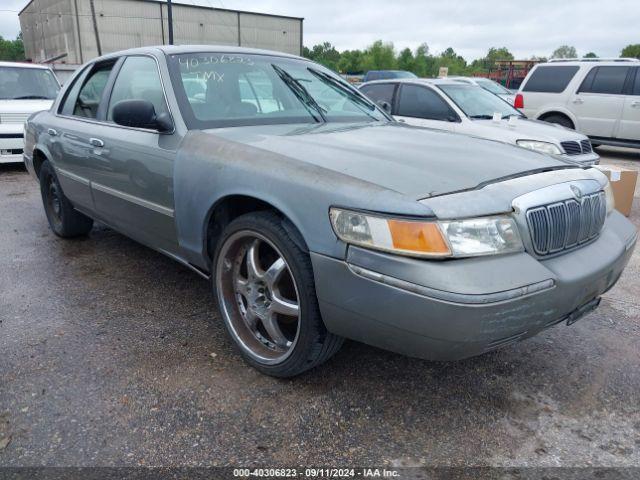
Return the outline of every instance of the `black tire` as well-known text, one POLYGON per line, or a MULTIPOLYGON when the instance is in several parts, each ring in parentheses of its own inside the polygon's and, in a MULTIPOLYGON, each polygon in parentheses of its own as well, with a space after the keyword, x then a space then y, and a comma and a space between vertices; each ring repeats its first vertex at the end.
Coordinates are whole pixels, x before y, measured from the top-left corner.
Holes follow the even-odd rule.
POLYGON ((542 120, 549 123, 558 124, 567 128, 575 129, 573 122, 567 117, 563 115, 559 114, 550 114, 552 115, 545 116, 542 120))
POLYGON ((94 220, 77 211, 66 197, 63 192, 53 167, 49 161, 44 161, 40 169, 39 177, 40 183, 40 187, 45 213, 50 226, 54 233, 58 236, 64 238, 71 238, 88 234, 92 230, 94 220))
POLYGON ((261 372, 271 376, 284 378, 295 376, 326 361, 339 350, 343 343, 343 338, 328 332, 322 320, 315 289, 315 285, 311 261, 303 240, 296 228, 274 212, 261 211, 243 215, 229 223, 222 233, 216 246, 213 267, 212 284, 215 297, 229 334, 247 362, 261 372), (230 324, 230 316, 240 315, 240 307, 235 306, 235 311, 231 311, 233 304, 228 298, 229 293, 225 286, 223 269, 230 271, 228 251, 235 238, 246 234, 251 231, 262 237, 272 245, 285 261, 288 272, 295 285, 299 311, 296 323, 297 327, 296 339, 283 361, 273 360, 278 363, 267 363, 254 358, 230 324))

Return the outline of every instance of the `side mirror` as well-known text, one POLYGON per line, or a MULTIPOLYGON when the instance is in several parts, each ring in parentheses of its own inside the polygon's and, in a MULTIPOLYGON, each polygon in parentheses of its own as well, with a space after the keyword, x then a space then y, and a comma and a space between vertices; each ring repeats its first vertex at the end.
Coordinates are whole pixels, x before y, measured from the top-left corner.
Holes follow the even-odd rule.
POLYGON ((113 109, 113 120, 116 124, 124 126, 156 130, 160 132, 167 132, 172 130, 173 126, 170 118, 167 113, 156 114, 155 109, 152 103, 146 100, 134 99, 136 100, 123 100, 117 103, 113 109))
POLYGON ((383 101, 379 101, 378 104, 386 113, 391 114, 391 105, 388 103, 390 102, 383 101))

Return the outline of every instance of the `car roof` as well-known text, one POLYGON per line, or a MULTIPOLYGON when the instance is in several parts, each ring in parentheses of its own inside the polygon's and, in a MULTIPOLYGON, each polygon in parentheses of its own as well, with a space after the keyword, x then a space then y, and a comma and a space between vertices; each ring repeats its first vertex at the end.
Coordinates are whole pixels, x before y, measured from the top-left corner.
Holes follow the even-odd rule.
POLYGON ((311 61, 302 57, 282 52, 251 48, 224 45, 159 45, 153 46, 141 47, 123 50, 107 54, 92 60, 97 61, 125 55, 144 54, 156 54, 160 52, 168 55, 209 52, 232 54, 263 55, 275 56, 311 61))
POLYGON ((376 84, 393 83, 404 83, 426 85, 431 85, 435 86, 440 85, 450 85, 476 87, 476 85, 472 84, 464 84, 451 78, 440 78, 436 79, 426 78, 394 78, 390 79, 384 79, 366 82, 360 86, 376 84))
POLYGON ((535 67, 542 66, 591 66, 595 65, 598 66, 636 66, 640 63, 639 59, 632 58, 604 59, 595 58, 591 59, 552 59, 546 62, 536 64, 535 67))
POLYGON ((0 67, 7 67, 22 68, 41 69, 50 70, 50 67, 48 65, 36 64, 25 62, 12 62, 0 61, 0 67))

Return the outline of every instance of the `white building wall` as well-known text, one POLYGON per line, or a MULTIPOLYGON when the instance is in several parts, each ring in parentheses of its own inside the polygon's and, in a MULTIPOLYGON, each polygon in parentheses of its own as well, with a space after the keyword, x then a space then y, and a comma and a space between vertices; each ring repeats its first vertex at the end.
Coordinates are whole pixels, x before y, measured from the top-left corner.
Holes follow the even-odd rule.
MULTIPOLYGON (((204 8, 173 3, 174 44, 238 45, 284 52, 301 55, 302 19, 273 16, 219 9, 204 8)), ((91 0, 32 0, 20 14, 20 19, 27 57, 37 62, 65 54, 58 62, 81 64, 99 55, 91 7, 91 0)), ((102 54, 135 47, 164 44, 168 43, 167 3, 139 0, 94 0, 95 17, 102 54)))

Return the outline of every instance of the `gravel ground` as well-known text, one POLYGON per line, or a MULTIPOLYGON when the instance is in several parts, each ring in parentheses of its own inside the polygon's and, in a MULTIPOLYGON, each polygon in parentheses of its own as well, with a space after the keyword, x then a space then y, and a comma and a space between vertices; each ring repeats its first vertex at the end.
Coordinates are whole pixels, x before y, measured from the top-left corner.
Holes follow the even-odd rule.
MULTIPOLYGON (((211 298, 208 283, 176 263, 104 227, 96 227, 88 238, 71 241, 58 240, 47 227, 36 183, 20 167, 0 167, 0 466, 56 465, 73 466, 345 465, 640 466, 640 248, 616 287, 603 298, 601 308, 571 327, 557 326, 532 339, 481 357, 454 363, 436 363, 407 358, 350 341, 328 364, 289 381, 265 377, 243 363, 229 340, 211 298)), ((640 151, 602 148, 603 162, 640 168, 640 151)), ((632 222, 640 225, 640 208, 637 191, 632 222)))

